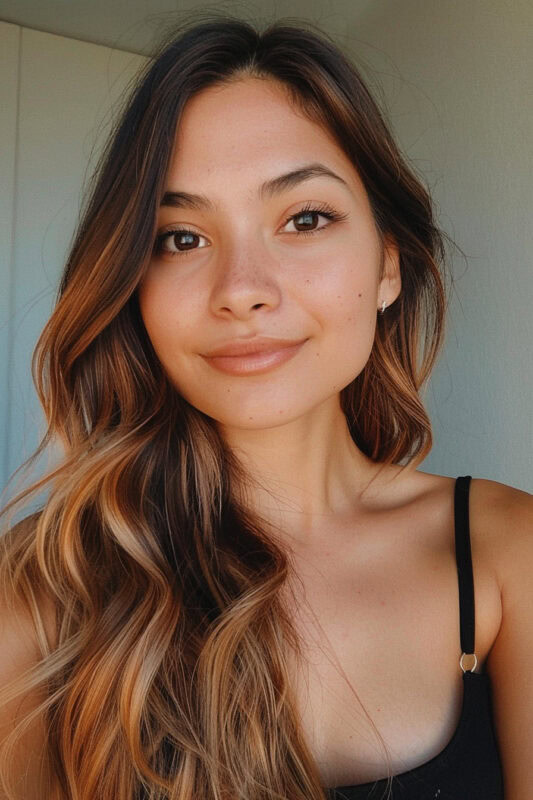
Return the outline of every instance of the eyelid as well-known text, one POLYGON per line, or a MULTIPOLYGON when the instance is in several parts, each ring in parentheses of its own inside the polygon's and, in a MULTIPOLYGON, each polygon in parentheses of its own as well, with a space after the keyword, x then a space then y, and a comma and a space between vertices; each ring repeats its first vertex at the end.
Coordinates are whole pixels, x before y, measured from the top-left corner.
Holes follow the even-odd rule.
MULTIPOLYGON (((297 217, 309 212, 322 216, 329 220, 328 224, 310 231, 301 231, 289 232, 293 236, 311 235, 328 228, 334 222, 342 221, 348 217, 348 213, 343 213, 337 212, 330 204, 323 202, 319 202, 307 201, 304 206, 293 212, 286 217, 281 227, 283 228, 297 217)), ((170 226, 157 234, 154 246, 154 252, 160 253, 165 252, 169 255, 176 257, 186 255, 200 249, 204 249, 206 245, 189 250, 181 251, 165 251, 161 245, 168 236, 179 234, 191 234, 207 240, 207 237, 195 230, 193 226, 185 226, 178 223, 170 226)))
MULTIPOLYGON (((319 202, 307 201, 303 207, 292 213, 286 218, 282 226, 285 227, 285 225, 296 217, 304 214, 307 212, 312 212, 325 217, 331 222, 341 221, 347 218, 349 214, 337 212, 330 204, 323 202, 319 202)), ((330 227, 328 225, 323 227, 330 227)))
POLYGON ((165 239, 173 235, 180 234, 191 234, 207 240, 207 237, 191 228, 178 225, 174 225, 168 229, 161 232, 157 235, 154 245, 154 251, 160 253, 166 253, 172 255, 182 255, 195 250, 202 249, 211 245, 205 245, 201 247, 194 248, 188 251, 174 251, 164 250, 163 246, 162 246, 165 239))
MULTIPOLYGON (((296 216, 304 213, 308 211, 313 211, 326 216, 329 214, 336 218, 346 218, 349 214, 341 214, 327 203, 319 201, 306 201, 303 207, 298 209, 287 216, 281 226, 283 227, 296 216)), ((199 236, 203 236, 194 227, 191 223, 172 223, 157 234, 158 238, 168 234, 180 232, 185 233, 189 232, 199 236)))

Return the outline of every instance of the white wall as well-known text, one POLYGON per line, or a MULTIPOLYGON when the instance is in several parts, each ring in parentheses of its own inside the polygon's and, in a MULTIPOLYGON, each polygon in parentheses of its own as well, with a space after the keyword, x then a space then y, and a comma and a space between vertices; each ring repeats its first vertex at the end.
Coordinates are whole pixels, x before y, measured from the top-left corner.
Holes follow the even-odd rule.
POLYGON ((376 0, 361 14, 354 35, 364 43, 358 49, 374 69, 398 137, 406 153, 433 190, 441 223, 468 257, 456 254, 453 269, 455 280, 445 351, 434 373, 426 402, 435 429, 435 447, 420 467, 425 471, 451 475, 467 474, 493 479, 533 492, 533 43, 533 5, 527 0, 504 1, 402 0, 402 4, 376 0))
POLYGON ((1 358, 0 427, 2 443, 1 486, 5 486, 8 477, 33 452, 44 429, 43 418, 30 375, 30 358, 40 332, 51 312, 60 275, 78 214, 82 186, 91 156, 95 157, 112 117, 110 110, 132 74, 144 61, 143 57, 0 22, 0 50, 3 59, 0 84, 3 113, 0 117, 2 144, 0 199, 2 231, 0 286, 0 348, 1 358))

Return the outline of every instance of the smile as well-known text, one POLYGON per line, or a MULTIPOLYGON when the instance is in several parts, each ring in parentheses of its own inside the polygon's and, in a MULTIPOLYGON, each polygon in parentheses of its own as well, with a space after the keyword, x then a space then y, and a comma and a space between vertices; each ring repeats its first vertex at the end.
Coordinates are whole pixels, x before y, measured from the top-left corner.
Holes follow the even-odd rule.
POLYGON ((307 340, 292 346, 270 351, 265 351, 236 356, 202 356, 208 364, 218 370, 227 374, 238 375, 251 375, 260 374, 269 370, 291 359, 299 350, 307 340))

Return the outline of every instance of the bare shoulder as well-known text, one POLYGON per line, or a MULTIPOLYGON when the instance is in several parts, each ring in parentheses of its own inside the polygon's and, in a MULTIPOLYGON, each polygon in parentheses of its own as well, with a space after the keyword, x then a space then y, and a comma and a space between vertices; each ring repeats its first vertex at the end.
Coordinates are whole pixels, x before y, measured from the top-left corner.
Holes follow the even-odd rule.
POLYGON ((506 484, 487 479, 473 478, 470 489, 470 517, 474 535, 484 550, 487 558, 491 563, 501 591, 508 593, 510 587, 519 572, 523 569, 524 559, 530 570, 533 566, 533 495, 527 492, 506 484))
POLYGON ((533 539, 533 494, 495 481, 477 479, 472 481, 471 489, 477 537, 482 531, 488 554, 500 587, 502 612, 500 627, 487 659, 487 671, 491 680, 492 700, 496 734, 501 755, 507 796, 515 800, 530 799, 533 782, 533 762, 530 757, 533 750, 533 683, 531 679, 533 660, 533 539))
MULTIPOLYGON (((32 613, 32 605, 27 597, 22 599, 14 596, 8 584, 2 584, 0 594, 0 744, 4 743, 17 724, 31 712, 35 711, 45 698, 42 687, 31 688, 15 695, 6 694, 11 686, 42 659, 43 645, 43 635, 47 640, 45 650, 55 645, 55 609, 50 599, 35 591, 34 597, 38 607, 38 614, 32 613)), ((20 797, 26 800, 36 800, 43 797, 47 779, 46 770, 46 729, 43 715, 39 713, 33 719, 16 742, 7 760, 10 779, 14 779, 20 797)), ((2 559, 11 551, 11 546, 27 540, 31 527, 36 521, 32 518, 26 518, 8 531, 1 552, 2 559)), ((0 800, 4 800, 5 796, 0 787, 0 800)))

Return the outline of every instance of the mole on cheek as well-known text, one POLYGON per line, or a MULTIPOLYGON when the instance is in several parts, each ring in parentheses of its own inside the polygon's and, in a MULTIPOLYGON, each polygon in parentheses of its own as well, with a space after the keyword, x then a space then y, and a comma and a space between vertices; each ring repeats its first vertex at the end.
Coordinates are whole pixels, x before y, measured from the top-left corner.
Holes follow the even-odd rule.
POLYGON ((362 294, 360 293, 358 293, 358 297, 362 297, 362 294))

